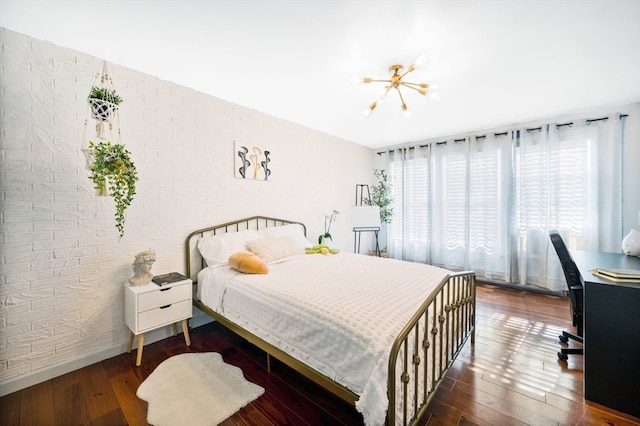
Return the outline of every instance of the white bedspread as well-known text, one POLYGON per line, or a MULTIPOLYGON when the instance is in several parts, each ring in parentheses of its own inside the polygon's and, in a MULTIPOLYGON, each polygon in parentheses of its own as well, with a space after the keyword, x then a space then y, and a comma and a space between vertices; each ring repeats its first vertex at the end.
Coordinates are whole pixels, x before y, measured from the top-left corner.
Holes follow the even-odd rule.
POLYGON ((270 272, 265 275, 252 275, 240 273, 226 266, 210 267, 198 273, 198 297, 203 303, 235 323, 350 389, 360 397, 355 406, 362 414, 367 425, 384 424, 388 402, 386 389, 389 352, 394 339, 420 305, 448 275, 449 271, 432 266, 341 252, 337 255, 299 255, 269 264, 270 272))

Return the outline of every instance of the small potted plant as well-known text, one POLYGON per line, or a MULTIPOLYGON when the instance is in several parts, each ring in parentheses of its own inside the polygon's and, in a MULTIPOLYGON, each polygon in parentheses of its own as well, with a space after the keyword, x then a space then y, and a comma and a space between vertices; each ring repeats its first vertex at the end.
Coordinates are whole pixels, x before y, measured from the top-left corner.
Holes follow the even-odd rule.
POLYGON ((118 105, 123 102, 123 99, 117 94, 115 90, 112 90, 105 87, 92 86, 88 99, 90 105, 92 110, 92 117, 102 122, 110 122, 112 118, 118 110, 118 105))
POLYGON ((89 145, 92 161, 90 169, 91 173, 90 177, 93 182, 98 195, 109 195, 113 197, 116 205, 116 227, 121 238, 124 233, 125 211, 132 201, 136 192, 136 183, 139 179, 137 174, 137 170, 129 152, 123 144, 112 144, 108 141, 95 143, 90 140, 89 145))
POLYGON ((340 212, 334 209, 331 215, 325 215, 325 230, 324 234, 320 235, 318 239, 318 244, 328 245, 328 240, 332 241, 332 237, 330 233, 331 225, 334 220, 339 213, 340 212))

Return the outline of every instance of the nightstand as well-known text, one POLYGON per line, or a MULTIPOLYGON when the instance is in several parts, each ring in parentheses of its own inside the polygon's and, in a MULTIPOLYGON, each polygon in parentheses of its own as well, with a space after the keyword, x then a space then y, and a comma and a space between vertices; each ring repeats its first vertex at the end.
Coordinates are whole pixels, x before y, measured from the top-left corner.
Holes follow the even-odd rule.
POLYGON ((186 345, 190 347, 190 341, 187 320, 192 317, 192 282, 189 278, 185 280, 159 286, 153 282, 142 286, 125 286, 125 321, 131 332, 127 352, 131 352, 133 345, 134 337, 138 335, 138 343, 136 365, 140 367, 144 343, 144 333, 173 323, 173 335, 177 334, 177 322, 181 321, 186 345))

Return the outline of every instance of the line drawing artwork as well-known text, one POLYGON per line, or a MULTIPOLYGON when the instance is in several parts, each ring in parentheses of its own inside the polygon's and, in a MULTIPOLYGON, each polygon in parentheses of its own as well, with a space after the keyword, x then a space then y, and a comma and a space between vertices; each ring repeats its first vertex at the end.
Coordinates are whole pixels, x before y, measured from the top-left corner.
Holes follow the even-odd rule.
POLYGON ((271 154, 269 150, 264 150, 257 146, 249 148, 245 145, 239 144, 236 143, 235 156, 235 176, 242 179, 259 180, 269 180, 272 173, 269 163, 271 162, 271 154))

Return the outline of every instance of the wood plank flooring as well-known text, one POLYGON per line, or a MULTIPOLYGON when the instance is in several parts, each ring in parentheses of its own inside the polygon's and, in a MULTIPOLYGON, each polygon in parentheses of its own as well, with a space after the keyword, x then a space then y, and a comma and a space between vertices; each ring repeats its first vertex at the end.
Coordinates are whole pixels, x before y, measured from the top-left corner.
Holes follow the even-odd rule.
MULTIPOLYGON (((482 284, 478 288, 477 326, 475 346, 467 343, 444 380, 421 423, 427 425, 640 425, 640 419, 583 400, 583 356, 570 356, 568 363, 559 361, 555 355, 560 345, 557 337, 563 328, 571 329, 568 299, 482 284)), ((120 355, 0 398, 0 425, 60 425, 146 425, 146 403, 134 396, 139 384, 164 360, 179 353, 213 351, 221 353, 226 362, 241 367, 247 379, 265 388, 265 394, 225 421, 223 426, 242 425, 362 425, 362 418, 353 408, 273 359, 271 373, 267 373, 264 353, 217 324, 212 323, 191 330, 191 347, 187 348, 181 335, 146 346, 142 366, 135 367, 135 352, 120 355)), ((184 416, 186 426, 189 413, 176 413, 184 416)))

